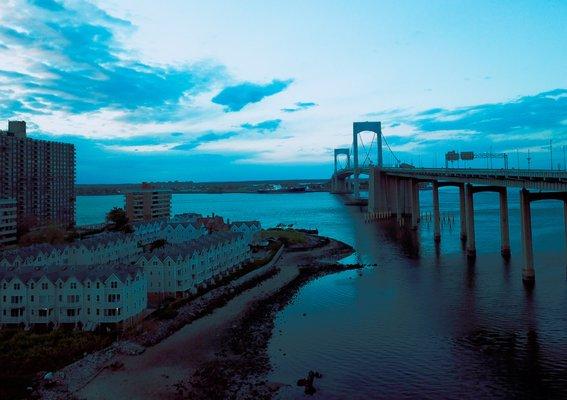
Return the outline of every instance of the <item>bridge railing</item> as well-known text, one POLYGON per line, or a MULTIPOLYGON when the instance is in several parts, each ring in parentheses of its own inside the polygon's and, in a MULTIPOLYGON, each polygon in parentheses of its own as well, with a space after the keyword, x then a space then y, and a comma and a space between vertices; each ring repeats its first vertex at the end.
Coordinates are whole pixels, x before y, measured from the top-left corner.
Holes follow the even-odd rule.
POLYGON ((421 175, 454 176, 480 176, 501 177, 501 176, 514 178, 546 178, 567 179, 567 171, 560 171, 540 169, 501 169, 479 168, 402 168, 388 167, 383 169, 384 172, 421 175))

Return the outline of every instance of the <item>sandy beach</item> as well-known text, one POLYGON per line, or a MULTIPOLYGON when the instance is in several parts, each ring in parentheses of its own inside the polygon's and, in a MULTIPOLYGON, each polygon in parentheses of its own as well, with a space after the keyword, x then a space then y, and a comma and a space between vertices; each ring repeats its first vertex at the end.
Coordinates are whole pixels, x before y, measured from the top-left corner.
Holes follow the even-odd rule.
MULTIPOLYGON (((137 355, 118 354, 109 361, 109 365, 118 365, 118 368, 105 368, 85 385, 81 384, 79 389, 66 394, 77 398, 92 399, 110 399, 123 398, 136 399, 159 398, 174 399, 186 397, 191 378, 199 368, 217 359, 232 330, 236 329, 243 321, 244 316, 264 301, 269 302, 270 297, 298 278, 302 265, 329 264, 351 253, 352 249, 348 245, 331 239, 321 247, 308 250, 296 249, 284 252, 272 268, 277 269, 277 273, 256 286, 244 291, 213 312, 192 322, 166 338, 137 355)), ((70 384, 71 389, 78 386, 70 384)), ((244 280, 246 276, 238 278, 244 280)))

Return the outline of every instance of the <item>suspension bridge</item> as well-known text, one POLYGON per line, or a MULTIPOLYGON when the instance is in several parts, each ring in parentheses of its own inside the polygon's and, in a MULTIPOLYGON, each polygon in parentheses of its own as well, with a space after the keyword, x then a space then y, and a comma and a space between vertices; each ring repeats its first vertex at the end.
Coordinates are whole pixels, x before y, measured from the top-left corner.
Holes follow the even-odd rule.
POLYGON ((446 168, 419 168, 402 163, 390 147, 382 131, 381 122, 353 122, 352 147, 334 149, 334 170, 330 183, 331 193, 352 195, 351 203, 366 205, 367 218, 376 220, 395 218, 398 224, 417 229, 420 221, 419 192, 420 185, 427 184, 432 185, 434 239, 437 243, 441 240, 439 187, 455 186, 459 189, 460 209, 460 230, 461 240, 465 241, 467 257, 474 260, 476 253, 474 211, 474 194, 481 192, 494 192, 499 193, 501 255, 506 258, 510 257, 510 249, 508 211, 508 188, 513 187, 520 188, 521 229, 523 252, 523 281, 528 285, 534 285, 535 279, 532 233, 531 203, 536 201, 555 200, 563 202, 566 245, 564 245, 567 253, 567 172, 550 170, 446 168), (389 153, 396 162, 396 166, 384 166, 383 143, 388 149, 389 153), (368 176, 368 199, 361 198, 361 175, 368 176), (372 139, 368 146, 361 138, 361 132, 371 132, 372 139))

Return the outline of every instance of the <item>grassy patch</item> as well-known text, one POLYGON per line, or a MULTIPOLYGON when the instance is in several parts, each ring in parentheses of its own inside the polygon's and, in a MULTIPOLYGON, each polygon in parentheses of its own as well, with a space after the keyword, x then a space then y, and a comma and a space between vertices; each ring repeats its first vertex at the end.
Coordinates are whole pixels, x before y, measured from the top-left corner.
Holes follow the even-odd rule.
POLYGON ((18 398, 23 396, 26 386, 30 385, 36 374, 41 371, 55 371, 73 362, 82 357, 84 353, 89 353, 103 348, 111 344, 115 337, 113 335, 90 332, 79 332, 60 329, 47 332, 39 332, 16 330, 4 330, 0 331, 0 387, 0 398, 18 398))
POLYGON ((280 240, 287 245, 298 244, 304 244, 307 240, 306 234, 292 229, 270 229, 266 230, 263 230, 261 234, 262 239, 272 238, 280 240))

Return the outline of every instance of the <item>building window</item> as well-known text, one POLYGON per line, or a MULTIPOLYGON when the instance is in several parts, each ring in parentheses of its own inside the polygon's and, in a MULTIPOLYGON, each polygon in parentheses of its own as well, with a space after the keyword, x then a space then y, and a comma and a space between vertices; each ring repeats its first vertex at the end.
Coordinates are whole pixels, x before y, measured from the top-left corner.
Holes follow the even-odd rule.
POLYGON ((32 302, 34 302, 34 295, 31 295, 30 300, 32 302))
POLYGON ((111 282, 111 288, 117 288, 117 282, 111 282))
POLYGON ((19 283, 15 283, 14 285, 14 289, 16 290, 20 290, 20 285, 19 283))
POLYGON ((44 282, 41 286, 42 290, 47 290, 48 288, 48 284, 44 282))

